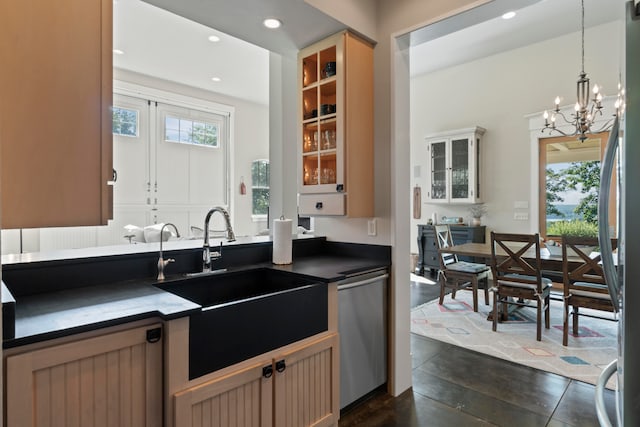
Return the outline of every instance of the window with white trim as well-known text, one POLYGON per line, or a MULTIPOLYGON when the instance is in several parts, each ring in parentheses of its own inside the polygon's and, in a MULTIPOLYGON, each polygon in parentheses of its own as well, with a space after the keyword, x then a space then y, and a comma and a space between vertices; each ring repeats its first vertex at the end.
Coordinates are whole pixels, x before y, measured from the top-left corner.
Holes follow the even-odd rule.
POLYGON ((167 116, 165 119, 165 141, 176 142, 213 147, 217 148, 219 145, 219 128, 218 124, 208 123, 196 121, 189 119, 167 116))

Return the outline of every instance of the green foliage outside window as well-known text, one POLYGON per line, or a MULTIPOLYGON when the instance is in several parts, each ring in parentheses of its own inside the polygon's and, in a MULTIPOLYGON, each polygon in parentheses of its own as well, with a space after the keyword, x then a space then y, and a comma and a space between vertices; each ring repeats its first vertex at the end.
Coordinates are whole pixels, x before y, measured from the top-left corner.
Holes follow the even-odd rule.
POLYGON ((579 201, 573 212, 576 216, 588 224, 597 225, 597 214, 598 196, 600 181, 600 161, 586 161, 582 162, 571 162, 567 168, 555 172, 548 168, 546 172, 547 177, 546 186, 546 216, 555 215, 563 217, 565 216, 553 203, 565 201, 559 193, 566 191, 579 191, 582 196, 579 201))
POLYGON ((573 220, 571 221, 560 221, 552 222, 547 228, 547 236, 569 236, 592 237, 598 237, 598 229, 596 224, 581 220, 573 220))
POLYGON ((252 211, 253 215, 267 215, 269 206, 270 175, 269 162, 268 160, 257 160, 252 163, 252 211))

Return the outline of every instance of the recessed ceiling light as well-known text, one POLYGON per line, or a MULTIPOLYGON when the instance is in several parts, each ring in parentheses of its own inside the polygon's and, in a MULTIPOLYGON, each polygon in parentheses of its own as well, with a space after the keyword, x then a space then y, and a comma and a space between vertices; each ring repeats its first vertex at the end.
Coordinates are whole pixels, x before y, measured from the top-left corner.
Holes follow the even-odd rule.
POLYGON ((280 27, 281 25, 281 21, 277 19, 273 18, 268 18, 263 21, 264 26, 270 29, 275 29, 280 27))
POLYGON ((208 37, 208 40, 212 42, 218 42, 220 41, 220 37, 219 37, 215 35, 212 35, 208 37))
POLYGON ((124 53, 125 52, 119 49, 113 49, 113 53, 117 55, 123 55, 124 53))
POLYGON ((221 80, 221 78, 217 77, 212 77, 211 80, 215 82, 220 82, 221 80))
POLYGON ((504 13, 502 16, 502 18, 506 20, 511 19, 516 16, 516 12, 512 11, 511 11, 504 13))

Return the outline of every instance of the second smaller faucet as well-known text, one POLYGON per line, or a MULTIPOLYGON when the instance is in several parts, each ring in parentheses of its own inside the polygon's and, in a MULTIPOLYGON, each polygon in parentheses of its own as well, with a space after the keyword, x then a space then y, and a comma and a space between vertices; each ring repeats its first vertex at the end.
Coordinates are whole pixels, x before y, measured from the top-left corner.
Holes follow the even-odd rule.
MULTIPOLYGON (((231 242, 235 241, 235 235, 232 228, 229 213, 223 208, 218 206, 209 210, 205 218, 204 227, 203 261, 203 272, 207 272, 211 271, 211 259, 212 255, 210 250, 209 241, 209 223, 213 213, 218 212, 224 216, 226 227, 227 237, 227 241, 231 242)), ((217 255, 217 257, 221 257, 221 248, 220 251, 217 255)))
POLYGON ((160 249, 158 263, 157 265, 158 271, 157 281, 161 281, 165 279, 164 273, 164 269, 168 263, 176 261, 170 258, 165 260, 163 257, 163 234, 165 227, 169 226, 173 227, 176 233, 176 237, 180 237, 179 231, 175 225, 171 223, 165 223, 160 230, 160 249))

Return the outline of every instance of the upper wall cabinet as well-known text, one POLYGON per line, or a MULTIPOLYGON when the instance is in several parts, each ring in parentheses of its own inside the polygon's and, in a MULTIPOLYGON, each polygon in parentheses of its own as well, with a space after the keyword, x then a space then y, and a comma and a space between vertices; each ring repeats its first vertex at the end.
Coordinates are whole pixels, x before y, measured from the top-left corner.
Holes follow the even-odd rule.
POLYGON ((374 217, 373 110, 373 48, 371 44, 348 32, 342 32, 300 51, 298 56, 299 116, 298 146, 299 160, 299 214, 312 216, 329 215, 355 217, 374 217))
POLYGON ((0 84, 0 112, 1 228, 97 225, 104 224, 112 217, 112 187, 107 183, 113 176, 112 161, 111 108, 112 100, 112 0, 63 0, 59 2, 24 0, 3 8, 0 17, 0 62, 2 69, 0 84))
POLYGON ((428 172, 427 177, 427 193, 426 202, 431 203, 477 203, 481 201, 480 184, 480 167, 479 163, 481 142, 485 129, 479 127, 475 127, 431 135, 426 138, 427 146, 428 172))

